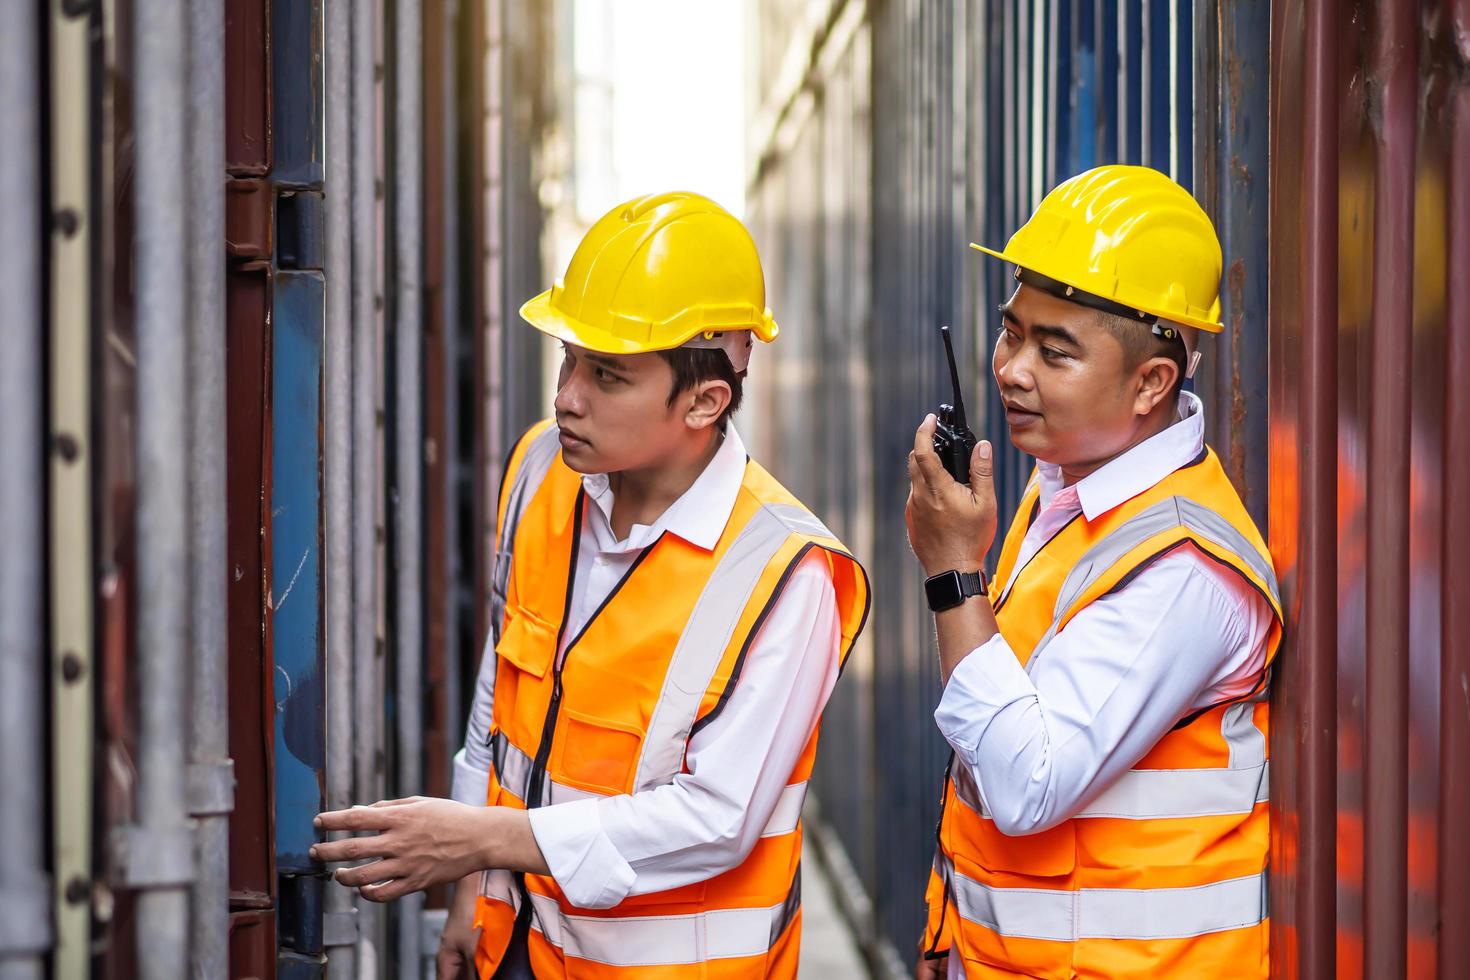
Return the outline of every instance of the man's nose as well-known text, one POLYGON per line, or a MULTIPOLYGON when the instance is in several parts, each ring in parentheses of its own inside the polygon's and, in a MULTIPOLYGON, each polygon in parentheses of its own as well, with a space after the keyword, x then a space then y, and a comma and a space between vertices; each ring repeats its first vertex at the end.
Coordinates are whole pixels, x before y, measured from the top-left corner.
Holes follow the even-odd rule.
POLYGON ((994 368, 994 373, 1002 395, 1009 388, 1024 390, 1031 390, 1034 386, 1034 377, 1025 360, 1024 354, 1018 354, 1002 359, 997 359, 994 368))
POLYGON ((558 388, 554 402, 554 408, 557 414, 579 417, 583 414, 584 403, 580 393, 580 388, 574 372, 566 376, 558 388))

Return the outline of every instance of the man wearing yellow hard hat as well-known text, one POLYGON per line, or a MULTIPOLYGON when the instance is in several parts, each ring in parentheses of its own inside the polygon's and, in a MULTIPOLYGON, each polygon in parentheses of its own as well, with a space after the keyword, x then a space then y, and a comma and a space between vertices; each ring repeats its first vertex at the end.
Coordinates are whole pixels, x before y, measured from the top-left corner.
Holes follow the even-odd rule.
POLYGON ((1105 166, 1055 187, 1003 251, 979 250, 1014 264, 1017 287, 999 312, 992 366, 1013 443, 1038 461, 988 582, 983 565, 997 526, 990 445, 975 446, 968 486, 952 479, 933 451, 934 416, 919 426, 910 460, 909 532, 935 613, 944 689, 934 718, 954 752, 945 783, 939 841, 927 894, 929 913, 917 968, 919 977, 1267 977, 1267 678, 1281 635, 1281 606, 1270 554, 1213 451, 1204 444, 1201 400, 1179 387, 1197 360, 1196 332, 1219 332, 1220 245, 1208 217, 1186 191, 1161 173, 1141 167, 1105 166))
POLYGON ((378 830, 380 836, 317 846, 319 859, 383 858, 337 876, 373 900, 387 900, 433 883, 459 880, 439 954, 439 977, 795 977, 800 930, 800 810, 814 760, 819 716, 868 611, 867 576, 842 543, 748 454, 732 424, 754 341, 777 336, 754 243, 741 223, 706 197, 673 192, 615 207, 586 233, 561 281, 521 307, 525 320, 563 343, 554 417, 534 426, 516 443, 503 478, 498 511, 492 642, 483 659, 463 752, 457 756, 453 801, 415 799, 322 816, 325 829, 378 830))

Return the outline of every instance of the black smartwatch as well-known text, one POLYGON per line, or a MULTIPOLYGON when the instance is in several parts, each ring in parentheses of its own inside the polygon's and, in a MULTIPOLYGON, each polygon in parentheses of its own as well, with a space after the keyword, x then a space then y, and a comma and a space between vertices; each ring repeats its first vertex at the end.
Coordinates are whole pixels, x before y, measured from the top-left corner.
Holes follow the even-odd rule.
POLYGON ((952 608, 961 604, 968 598, 983 594, 988 590, 988 583, 983 570, 972 572, 960 572, 956 570, 949 570, 930 577, 925 580, 925 590, 927 602, 931 611, 937 612, 952 608))

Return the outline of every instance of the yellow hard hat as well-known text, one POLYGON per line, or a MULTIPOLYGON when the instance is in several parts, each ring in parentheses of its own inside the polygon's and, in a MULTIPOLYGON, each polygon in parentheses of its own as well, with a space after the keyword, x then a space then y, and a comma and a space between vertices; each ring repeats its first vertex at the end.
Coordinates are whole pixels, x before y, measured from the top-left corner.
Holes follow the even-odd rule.
POLYGON ((1219 294, 1223 254, 1211 220, 1187 191, 1163 173, 1144 167, 1109 164, 1067 179, 1047 194, 1029 220, 1011 238, 1003 252, 971 243, 971 247, 1019 266, 1017 278, 1074 301, 1148 323, 1161 319, 1213 333, 1221 332, 1219 294))
POLYGON ((695 193, 675 192, 638 198, 613 208, 588 230, 571 259, 564 277, 521 307, 521 315, 536 328, 563 341, 603 353, 630 354, 685 346, 722 347, 737 361, 731 332, 750 331, 740 336, 746 349, 751 335, 770 343, 780 330, 765 303, 764 277, 754 241, 741 222, 713 201, 695 193))

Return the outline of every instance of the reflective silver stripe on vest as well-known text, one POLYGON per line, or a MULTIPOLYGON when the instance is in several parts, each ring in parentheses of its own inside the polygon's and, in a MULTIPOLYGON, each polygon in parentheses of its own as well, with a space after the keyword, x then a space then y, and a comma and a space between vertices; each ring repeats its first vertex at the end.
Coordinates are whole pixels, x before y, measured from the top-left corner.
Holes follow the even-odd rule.
POLYGON ((662 688, 641 749, 634 782, 635 793, 669 783, 682 769, 686 746, 701 703, 748 604, 765 569, 791 533, 831 535, 804 510, 783 505, 765 505, 753 515, 717 565, 700 594, 672 654, 662 688))
POLYGON ((1034 648, 1027 664, 1028 674, 1032 669, 1042 649, 1055 637, 1062 619, 1080 597, 1127 554, 1146 541, 1175 527, 1182 527, 1234 555, 1264 583, 1273 601, 1280 606, 1279 586, 1272 566, 1250 542, 1231 524, 1212 510, 1184 497, 1174 496, 1153 505, 1121 525, 1093 546, 1072 568, 1059 591, 1055 605, 1053 622, 1034 648))
POLYGON ((559 429, 555 424, 531 441, 522 457, 522 461, 507 491, 508 501, 501 533, 496 542, 496 551, 491 584, 491 619, 494 642, 498 644, 504 618, 507 589, 512 563, 516 531, 527 506, 544 479, 560 448, 559 429))
POLYGON ((832 531, 819 519, 804 507, 786 504, 769 504, 764 508, 779 518, 791 531, 814 537, 836 538, 832 531))
MULTIPOLYGON (((527 798, 528 788, 527 784, 532 768, 532 758, 509 741, 503 733, 497 732, 493 742, 493 757, 496 772, 500 785, 523 801, 527 798)), ((761 834, 762 838, 784 835, 793 832, 798 826, 808 783, 803 781, 785 785, 761 834)), ((550 805, 597 797, 605 795, 562 784, 548 777, 544 781, 543 800, 550 805)))
MULTIPOLYGON (((1265 737, 1253 721, 1254 702, 1248 701, 1227 707, 1222 720, 1222 734, 1229 748, 1230 768, 1169 769, 1165 770, 1133 769, 1124 772, 1116 781, 1073 816, 1079 818, 1166 819, 1249 814, 1258 803, 1268 800, 1269 773, 1265 737)), ((958 759, 951 774, 958 800, 985 819, 993 818, 968 768, 958 759)))
POLYGON ((1153 505, 1121 525, 1097 543, 1076 563, 1064 582, 1056 601, 1054 618, 1060 619, 1083 593, 1129 552, 1147 540, 1176 527, 1184 528, 1239 558, 1267 587, 1272 598, 1279 604, 1279 591, 1274 570, 1254 546, 1231 524, 1215 512, 1187 498, 1174 496, 1153 505))
MULTIPOLYGON (((523 801, 527 800, 529 779, 533 765, 532 758, 508 740, 503 733, 497 732, 494 741, 494 764, 498 780, 503 787, 523 801)), ((542 797, 545 806, 598 797, 599 794, 559 783, 543 775, 545 781, 542 797)))
POLYGON ((713 960, 769 954, 791 923, 800 907, 800 877, 799 868, 785 901, 766 908, 721 909, 681 915, 627 915, 613 918, 567 915, 554 898, 531 891, 534 913, 532 925, 565 955, 610 966, 631 968, 696 964, 713 960))
POLYGON ((800 820, 802 808, 808 785, 806 781, 791 784, 784 787, 773 811, 761 835, 762 838, 784 835, 795 830, 800 820))
POLYGON ((957 873, 946 859, 941 869, 948 874, 961 918, 1007 937, 1069 942, 1090 939, 1164 940, 1189 938, 1216 932, 1259 925, 1267 918, 1267 881, 1265 873, 1192 887, 1166 888, 1056 890, 1024 888, 998 888, 957 873))

